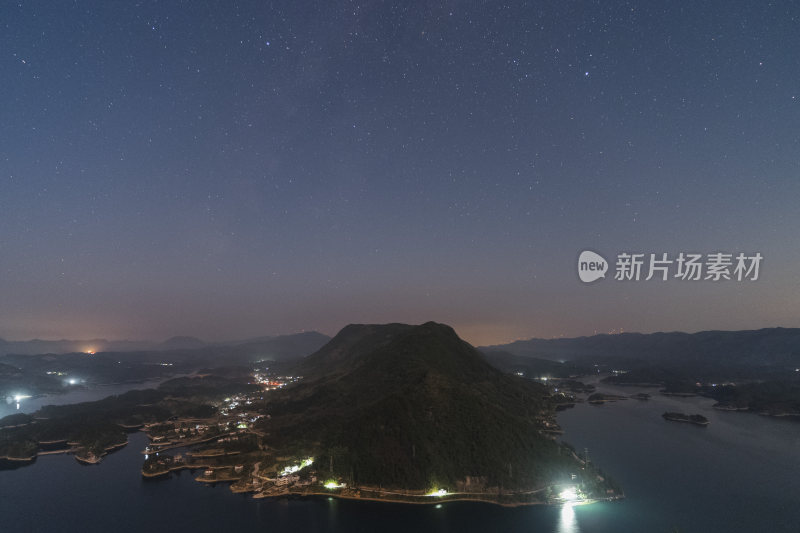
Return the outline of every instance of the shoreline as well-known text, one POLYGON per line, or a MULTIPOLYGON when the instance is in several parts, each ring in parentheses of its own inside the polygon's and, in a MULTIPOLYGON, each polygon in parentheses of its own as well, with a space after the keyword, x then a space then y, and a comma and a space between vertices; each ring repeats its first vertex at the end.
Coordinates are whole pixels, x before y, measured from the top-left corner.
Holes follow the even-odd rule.
POLYGON ((160 471, 156 472, 147 472, 142 469, 141 472, 142 476, 146 478, 156 478, 160 477, 165 476, 173 472, 178 472, 184 470, 188 470, 190 471, 200 469, 206 469, 211 467, 208 465, 192 464, 194 465, 181 465, 173 466, 165 470, 160 471))
POLYGON ((79 451, 83 448, 72 448, 64 453, 72 453, 75 458, 79 463, 87 465, 94 465, 99 464, 106 455, 124 447, 128 444, 127 438, 125 442, 106 447, 101 454, 97 455, 91 454, 88 456, 79 455, 79 451))
POLYGON ((279 494, 266 494, 258 493, 253 495, 253 499, 276 498, 317 498, 321 497, 334 498, 345 500, 371 502, 419 505, 439 505, 450 502, 481 503, 495 505, 508 508, 531 506, 540 506, 587 505, 596 503, 617 501, 625 499, 625 494, 613 497, 589 499, 571 502, 551 502, 539 500, 533 501, 502 502, 480 493, 476 493, 476 497, 469 497, 466 493, 458 496, 446 497, 417 496, 418 499, 405 499, 401 496, 397 498, 383 498, 375 496, 364 496, 311 490, 309 491, 289 491, 279 494), (421 498, 428 498, 427 502, 421 498))
POLYGON ((0 460, 4 460, 18 462, 31 462, 37 458, 39 454, 37 454, 30 457, 24 458, 9 456, 0 456, 0 460))
MULTIPOLYGON (((524 501, 512 501, 517 498, 529 497, 544 490, 544 488, 524 492, 503 494, 499 498, 512 500, 510 501, 499 501, 496 495, 489 493, 453 493, 447 496, 407 495, 387 491, 384 497, 375 494, 372 488, 353 487, 344 492, 333 492, 326 489, 309 488, 305 489, 288 489, 272 493, 263 491, 248 484, 237 486, 237 482, 242 480, 241 476, 230 475, 220 478, 205 478, 201 475, 193 480, 199 483, 208 484, 227 483, 231 492, 239 494, 252 494, 252 499, 309 498, 334 498, 353 501, 419 505, 438 505, 450 502, 469 502, 490 504, 508 508, 543 505, 547 506, 576 505, 585 505, 602 502, 612 502, 626 499, 624 493, 613 496, 572 501, 548 501, 539 499, 524 501), (359 494, 363 492, 371 493, 366 496, 359 494)), ((143 478, 150 479, 166 477, 171 473, 186 470, 214 469, 211 465, 193 464, 191 465, 178 465, 156 472, 140 471, 143 478)))

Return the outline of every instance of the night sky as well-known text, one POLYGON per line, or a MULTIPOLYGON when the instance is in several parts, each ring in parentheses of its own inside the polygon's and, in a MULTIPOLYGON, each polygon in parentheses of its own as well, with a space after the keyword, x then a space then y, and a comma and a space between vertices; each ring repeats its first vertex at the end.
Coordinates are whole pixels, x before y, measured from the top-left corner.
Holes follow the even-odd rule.
POLYGON ((5 2, 0 9, 0 334, 5 339, 60 338, 161 339, 178 334, 216 340, 311 330, 332 334, 350 322, 446 322, 475 344, 500 343, 520 338, 587 335, 595 332, 736 329, 800 325, 800 6, 793 2, 391 2, 299 1, 262 2, 5 2), (758 281, 600 281, 585 285, 577 278, 577 256, 584 248, 597 251, 613 262, 619 252, 761 253, 764 257, 758 281))

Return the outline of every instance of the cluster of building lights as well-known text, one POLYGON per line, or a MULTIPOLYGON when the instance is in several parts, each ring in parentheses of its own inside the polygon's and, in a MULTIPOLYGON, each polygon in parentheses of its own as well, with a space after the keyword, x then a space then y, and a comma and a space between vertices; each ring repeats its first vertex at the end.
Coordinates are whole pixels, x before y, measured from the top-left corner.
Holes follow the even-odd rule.
POLYGON ((286 476, 294 473, 304 468, 313 464, 314 458, 312 457, 308 457, 302 461, 299 465, 294 465, 288 466, 281 471, 281 476, 286 476))
POLYGON ((585 495, 581 494, 575 486, 571 486, 573 487, 568 487, 559 493, 559 499, 565 503, 569 504, 582 502, 586 499, 585 495))
POLYGON ((274 376, 260 372, 256 372, 254 375, 254 382, 263 386, 267 390, 273 390, 285 387, 287 385, 301 380, 303 376, 274 376))

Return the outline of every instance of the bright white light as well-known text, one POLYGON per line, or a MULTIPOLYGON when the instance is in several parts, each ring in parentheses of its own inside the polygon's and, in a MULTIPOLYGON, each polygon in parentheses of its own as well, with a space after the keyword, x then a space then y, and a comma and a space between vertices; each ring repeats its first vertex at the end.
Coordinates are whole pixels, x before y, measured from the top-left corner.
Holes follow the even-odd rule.
POLYGON ((329 481, 324 484, 326 489, 332 490, 336 489, 343 488, 346 486, 344 483, 339 484, 334 481, 329 481))
POLYGON ((302 461, 300 465, 294 465, 284 468, 280 475, 285 476, 296 472, 312 464, 313 464, 314 457, 310 457, 302 461))
POLYGON ((77 382, 77 380, 73 378, 72 378, 68 380, 68 383, 71 385, 75 385, 77 382))
POLYGON ((574 487, 563 490, 559 495, 562 500, 569 501, 573 501, 578 499, 578 495, 575 487, 574 487))
POLYGON ((429 493, 428 496, 442 497, 447 495, 449 493, 444 489, 435 489, 429 493))
POLYGON ((558 526, 557 533, 578 533, 579 530, 573 506, 574 505, 568 503, 562 506, 561 511, 560 520, 558 526))

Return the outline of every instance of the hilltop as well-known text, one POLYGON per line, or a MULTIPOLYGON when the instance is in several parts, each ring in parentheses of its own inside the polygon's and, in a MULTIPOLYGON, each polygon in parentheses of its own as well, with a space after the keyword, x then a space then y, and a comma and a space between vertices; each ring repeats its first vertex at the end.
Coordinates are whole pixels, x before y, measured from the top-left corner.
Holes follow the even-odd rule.
POLYGON ((268 442, 290 454, 302 449, 317 455, 324 474, 356 484, 424 490, 435 486, 462 487, 476 483, 491 491, 530 489, 543 486, 580 469, 570 450, 545 434, 553 426, 553 408, 546 388, 537 383, 503 373, 488 364, 477 350, 457 336, 450 326, 430 322, 417 326, 401 324, 347 326, 317 352, 304 359, 297 370, 307 376, 301 383, 269 395, 265 409, 272 417, 259 423, 259 429, 268 434, 268 442))

